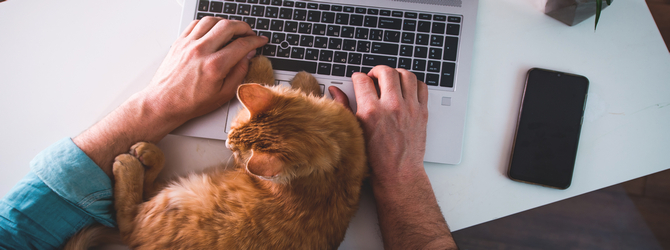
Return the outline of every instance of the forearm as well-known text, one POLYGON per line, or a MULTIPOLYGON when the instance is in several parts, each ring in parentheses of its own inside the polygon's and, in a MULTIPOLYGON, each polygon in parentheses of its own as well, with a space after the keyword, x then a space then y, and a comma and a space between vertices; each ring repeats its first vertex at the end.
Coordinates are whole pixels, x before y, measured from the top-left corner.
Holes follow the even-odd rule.
POLYGON ((380 226, 383 236, 385 249, 457 249, 447 225, 438 205, 427 175, 421 166, 419 171, 409 171, 392 176, 385 176, 373 175, 372 186, 376 202, 380 226), (392 177, 394 180, 387 179, 392 177), (382 180, 378 178, 387 178, 382 180))
POLYGON ((170 132, 185 121, 178 119, 170 119, 168 115, 157 112, 158 107, 153 106, 155 101, 147 96, 143 91, 134 95, 111 113, 90 128, 73 139, 74 143, 84 152, 112 179, 112 165, 115 157, 120 154, 127 152, 134 143, 141 141, 153 142, 154 143, 158 142, 170 132))

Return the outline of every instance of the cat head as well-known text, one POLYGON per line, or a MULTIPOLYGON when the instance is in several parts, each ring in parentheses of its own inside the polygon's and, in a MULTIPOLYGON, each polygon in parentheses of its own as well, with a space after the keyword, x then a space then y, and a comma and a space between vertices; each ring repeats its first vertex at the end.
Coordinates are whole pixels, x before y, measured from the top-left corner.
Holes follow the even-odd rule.
POLYGON ((232 150, 238 165, 245 168, 248 172, 264 180, 268 180, 285 185, 294 179, 314 175, 326 175, 333 172, 340 158, 341 148, 341 141, 351 137, 351 133, 345 133, 352 129, 338 124, 357 122, 353 114, 341 105, 329 99, 307 95, 297 90, 279 86, 267 87, 256 84, 243 84, 238 89, 238 98, 244 107, 233 121, 226 142, 227 147, 232 150))

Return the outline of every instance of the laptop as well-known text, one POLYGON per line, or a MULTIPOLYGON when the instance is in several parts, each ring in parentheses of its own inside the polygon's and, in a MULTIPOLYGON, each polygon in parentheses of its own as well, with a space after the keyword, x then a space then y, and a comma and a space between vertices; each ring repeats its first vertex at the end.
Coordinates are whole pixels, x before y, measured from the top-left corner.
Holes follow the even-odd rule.
MULTIPOLYGON (((281 0, 221 0, 217 1, 185 0, 180 27, 180 33, 194 20, 209 16, 214 16, 247 22, 257 34, 267 36, 271 41, 257 51, 272 61, 277 84, 287 85, 296 73, 303 70, 312 73, 317 79, 325 96, 331 97, 326 89, 330 86, 336 86, 347 94, 352 108, 356 110, 355 96, 350 76, 355 72, 367 72, 376 65, 387 65, 394 68, 404 68, 416 74, 418 79, 428 84, 429 94, 428 104, 429 116, 427 132, 425 161, 446 164, 458 164, 461 160, 475 25, 478 5, 478 0, 334 0, 327 1, 281 0)), ((238 100, 234 99, 214 112, 194 119, 174 130, 171 134, 225 140, 232 120, 242 107, 238 100)))

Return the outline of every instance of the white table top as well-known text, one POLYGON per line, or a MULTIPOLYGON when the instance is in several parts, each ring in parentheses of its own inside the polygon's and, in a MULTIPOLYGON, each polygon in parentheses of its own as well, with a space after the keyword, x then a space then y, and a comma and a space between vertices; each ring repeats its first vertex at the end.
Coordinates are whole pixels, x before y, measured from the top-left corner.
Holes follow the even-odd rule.
MULTIPOLYGON (((644 0, 617 1, 603 12, 597 32, 593 32, 593 18, 571 28, 542 14, 542 0, 480 0, 474 51, 471 86, 466 125, 463 160, 460 165, 425 164, 444 215, 452 230, 457 230, 670 168, 670 56, 656 27, 644 0), (534 66, 585 75, 591 82, 587 107, 572 186, 566 190, 557 190, 510 181, 505 175, 526 71, 534 66)), ((110 2, 65 0, 61 1, 25 1, 11 0, 0 4, 0 115, 0 139, 0 195, 4 196, 29 170, 28 163, 37 153, 63 137, 74 137, 107 114, 135 92, 147 85, 177 35, 181 7, 178 1, 144 1, 122 0, 110 2)), ((223 142, 168 135, 159 145, 166 151, 169 172, 185 173, 188 169, 208 167, 227 162, 230 155, 223 142)), ((374 203, 368 191, 363 198, 359 212, 353 220, 341 249, 381 249, 374 203)))

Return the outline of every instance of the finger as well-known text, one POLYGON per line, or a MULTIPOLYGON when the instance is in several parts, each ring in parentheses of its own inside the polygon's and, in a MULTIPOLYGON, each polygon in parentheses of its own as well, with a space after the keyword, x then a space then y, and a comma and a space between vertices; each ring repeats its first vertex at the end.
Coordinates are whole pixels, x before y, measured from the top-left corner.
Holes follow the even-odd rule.
POLYGON ((231 40, 235 36, 250 36, 255 34, 251 29, 249 25, 245 22, 233 20, 227 20, 225 19, 220 21, 213 26, 210 31, 205 34, 202 38, 203 41, 212 52, 218 50, 231 40))
POLYGON ((214 54, 215 60, 215 64, 220 66, 218 67, 222 70, 222 74, 225 76, 232 67, 233 67, 252 50, 254 50, 259 47, 267 43, 268 39, 267 37, 251 36, 245 36, 237 39, 226 46, 222 50, 218 51, 214 54))
POLYGON ((387 66, 375 66, 368 74, 368 76, 378 79, 378 82, 381 94, 380 99, 398 99, 402 98, 402 93, 398 71, 394 69, 387 66))
POLYGON ((338 88, 334 86, 330 86, 328 89, 329 92, 333 98, 333 100, 343 105, 348 110, 353 112, 350 106, 349 100, 347 95, 341 90, 338 88))
POLYGON ((352 79, 354 90, 356 102, 358 106, 360 112, 360 107, 364 107, 368 102, 380 100, 376 90, 374 82, 370 77, 363 73, 357 72, 352 75, 352 79))
POLYGON ((400 81, 404 98, 408 101, 418 102, 417 89, 417 77, 412 73, 406 70, 407 69, 398 68, 397 71, 400 75, 400 81))
POLYGON ((189 25, 182 33, 180 37, 180 38, 184 38, 188 36, 192 31, 197 24, 198 24, 199 20, 193 20, 189 25))
POLYGON ((427 84, 421 81, 419 81, 417 82, 418 102, 423 106, 427 106, 428 98, 428 91, 427 84))
POLYGON ((248 71, 250 61, 248 56, 244 56, 230 71, 230 72, 225 79, 222 87, 220 91, 220 97, 224 103, 228 101, 234 97, 236 93, 237 88, 241 85, 248 71))
POLYGON ((203 36, 223 18, 207 16, 203 18, 195 25, 195 26, 189 35, 192 39, 196 40, 201 38, 203 36))

